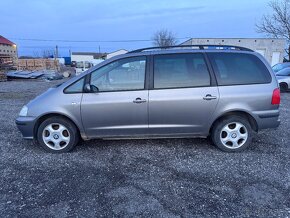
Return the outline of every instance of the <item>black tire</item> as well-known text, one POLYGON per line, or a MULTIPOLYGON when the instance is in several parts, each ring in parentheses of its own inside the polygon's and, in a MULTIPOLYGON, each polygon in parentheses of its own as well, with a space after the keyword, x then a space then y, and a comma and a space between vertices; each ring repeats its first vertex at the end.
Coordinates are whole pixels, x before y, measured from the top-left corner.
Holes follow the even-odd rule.
POLYGON ((280 88, 280 91, 283 92, 287 92, 288 88, 288 85, 285 83, 281 83, 279 84, 280 88))
MULTIPOLYGON (((40 146, 47 151, 53 153, 62 153, 71 151, 78 143, 80 138, 78 130, 74 123, 73 123, 69 120, 59 116, 54 116, 56 117, 51 117, 42 122, 39 126, 37 132, 37 140, 40 146), (60 133, 58 134, 65 135, 70 138, 68 139, 63 146, 56 150, 51 148, 51 147, 55 146, 53 142, 49 142, 47 143, 51 146, 50 147, 46 144, 43 138, 44 131, 45 128, 53 123, 52 127, 53 126, 56 126, 57 128, 57 124, 59 124, 65 127, 66 129, 60 133)), ((49 131, 47 131, 48 133, 46 134, 50 135, 49 131)), ((63 143, 65 142, 60 142, 63 143)))
POLYGON ((245 150, 251 143, 252 141, 253 135, 253 131, 248 119, 242 116, 234 115, 233 115, 222 119, 216 123, 214 125, 211 132, 211 137, 212 141, 217 147, 223 151, 228 152, 237 152, 245 150), (244 138, 244 134, 248 134, 246 139, 241 139, 237 142, 239 147, 235 148, 233 143, 230 140, 234 140, 239 138, 234 138, 231 136, 235 136, 234 133, 238 133, 243 134, 244 138), (223 135, 225 134, 227 137, 228 133, 225 131, 223 131, 225 126, 231 127, 230 130, 234 132, 229 134, 229 141, 229 142, 224 143, 228 145, 226 145, 222 142, 222 138, 227 138, 223 135), (236 124, 242 124, 242 126, 239 130, 235 131, 236 124))

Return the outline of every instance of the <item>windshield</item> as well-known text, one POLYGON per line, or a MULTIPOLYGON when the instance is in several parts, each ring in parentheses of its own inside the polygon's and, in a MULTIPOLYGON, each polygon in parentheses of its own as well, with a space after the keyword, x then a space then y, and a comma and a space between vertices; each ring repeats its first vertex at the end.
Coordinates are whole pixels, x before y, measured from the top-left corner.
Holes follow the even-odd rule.
POLYGON ((277 64, 272 67, 272 68, 274 72, 278 72, 279 70, 283 69, 283 65, 281 64, 277 64))
POLYGON ((83 62, 77 62, 76 64, 76 68, 83 68, 84 66, 83 62))
POLYGON ((84 66, 86 67, 84 68, 88 68, 87 69, 91 67, 91 63, 86 61, 84 66))
POLYGON ((275 75, 279 76, 289 76, 290 74, 290 68, 285 68, 287 69, 284 69, 280 71, 275 75))
POLYGON ((280 64, 282 63, 278 64, 277 64, 272 67, 273 71, 276 72, 277 72, 288 67, 290 67, 290 63, 286 63, 280 64))

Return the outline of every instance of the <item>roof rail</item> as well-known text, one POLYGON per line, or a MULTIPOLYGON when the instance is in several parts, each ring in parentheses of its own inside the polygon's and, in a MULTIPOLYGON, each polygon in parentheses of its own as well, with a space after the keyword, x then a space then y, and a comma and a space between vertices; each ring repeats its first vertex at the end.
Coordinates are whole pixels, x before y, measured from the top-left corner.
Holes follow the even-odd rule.
POLYGON ((163 49, 180 48, 193 48, 195 47, 201 50, 210 49, 230 50, 234 50, 247 51, 254 52, 254 51, 248 48, 238 46, 228 45, 177 45, 175 46, 154 47, 150 47, 134 50, 127 53, 135 53, 144 51, 149 50, 163 49))

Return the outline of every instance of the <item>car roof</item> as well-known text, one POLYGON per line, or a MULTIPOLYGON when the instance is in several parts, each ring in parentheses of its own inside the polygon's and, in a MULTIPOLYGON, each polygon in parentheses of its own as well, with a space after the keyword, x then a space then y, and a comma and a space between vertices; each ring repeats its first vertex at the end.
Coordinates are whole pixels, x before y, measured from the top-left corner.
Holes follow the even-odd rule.
POLYGON ((143 48, 131 51, 125 54, 118 56, 118 58, 135 56, 148 55, 166 54, 187 53, 196 53, 200 52, 203 53, 208 52, 206 53, 213 52, 219 52, 217 53, 224 52, 231 52, 235 53, 248 52, 253 52, 254 54, 254 51, 248 48, 243 47, 239 46, 227 45, 215 45, 211 44, 213 45, 180 45, 156 47, 151 47, 143 48))
POLYGON ((119 55, 114 57, 114 59, 118 59, 127 57, 140 56, 152 55, 167 54, 172 54, 191 53, 243 53, 252 54, 257 52, 245 51, 238 50, 222 49, 210 49, 206 50, 200 49, 164 49, 162 50, 146 51, 130 53, 130 52, 125 54, 119 55))

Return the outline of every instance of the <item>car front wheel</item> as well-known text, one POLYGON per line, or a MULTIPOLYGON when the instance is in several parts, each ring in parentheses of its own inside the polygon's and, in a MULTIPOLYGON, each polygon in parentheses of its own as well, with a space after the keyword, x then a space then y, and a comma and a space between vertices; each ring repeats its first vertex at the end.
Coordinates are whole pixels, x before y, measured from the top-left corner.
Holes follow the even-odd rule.
POLYGON ((211 137, 214 144, 222 150, 228 152, 236 152, 241 151, 247 148, 250 144, 252 140, 253 131, 249 122, 247 119, 241 116, 234 115, 223 119, 215 124, 212 130, 212 132, 211 137))
POLYGON ((78 142, 79 140, 79 135, 76 126, 70 121, 69 120, 62 117, 52 117, 45 120, 45 121, 41 123, 38 129, 37 135, 37 139, 40 145, 47 151, 54 153, 60 153, 67 152, 73 149, 78 142))

